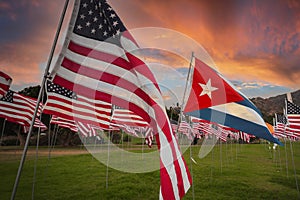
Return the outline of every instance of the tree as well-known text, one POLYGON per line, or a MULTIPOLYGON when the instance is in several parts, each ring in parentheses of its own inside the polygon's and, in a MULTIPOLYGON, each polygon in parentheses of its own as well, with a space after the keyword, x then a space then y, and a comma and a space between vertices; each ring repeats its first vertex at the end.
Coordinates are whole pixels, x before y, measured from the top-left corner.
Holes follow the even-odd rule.
POLYGON ((39 85, 37 86, 32 86, 25 88, 17 93, 30 97, 34 98, 38 98, 38 95, 41 87, 39 85))
POLYGON ((166 110, 167 114, 170 120, 178 121, 179 116, 180 112, 180 107, 176 106, 177 107, 171 107, 168 109, 167 107, 166 110))

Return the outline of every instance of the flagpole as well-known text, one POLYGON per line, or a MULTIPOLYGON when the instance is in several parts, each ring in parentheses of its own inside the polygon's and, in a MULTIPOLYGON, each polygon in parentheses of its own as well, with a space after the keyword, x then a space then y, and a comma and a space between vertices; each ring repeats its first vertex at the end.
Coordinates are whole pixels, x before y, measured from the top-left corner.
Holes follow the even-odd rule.
POLYGON ((189 66, 188 74, 187 77, 184 91, 183 95, 182 102, 180 110, 180 114, 178 120, 177 132, 176 130, 177 134, 178 132, 179 126, 181 121, 183 110, 182 110, 185 103, 185 98, 187 90, 188 84, 190 78, 190 74, 192 65, 192 61, 194 57, 194 52, 192 52, 191 58, 189 66))
MULTIPOLYGON (((36 145, 36 152, 34 164, 34 171, 32 185, 32 200, 34 199, 35 186, 36 180, 37 166, 38 156, 38 152, 40 139, 41 127, 38 127, 38 131, 36 145)), ((40 119, 41 121, 41 117, 40 115, 40 119)))
POLYGON ((108 132, 108 141, 107 146, 108 144, 107 149, 107 156, 106 171, 106 191, 108 188, 108 179, 109 165, 110 151, 110 135, 112 132, 110 129, 108 132))
POLYGON ((2 125, 2 129, 0 142, 0 146, 1 146, 3 138, 5 128, 6 124, 6 120, 7 121, 5 117, 2 125))
MULTIPOLYGON (((110 136, 111 132, 113 134, 112 130, 109 130, 108 133, 108 137, 107 156, 106 171, 106 189, 108 189, 108 178, 109 166, 110 150, 110 142, 111 138, 110 136)), ((115 108, 115 107, 113 104, 111 110, 110 122, 112 121, 115 108)), ((109 129, 111 129, 110 126, 109 129)))
POLYGON ((48 128, 49 126, 48 133, 48 150, 50 148, 51 144, 51 122, 53 115, 50 115, 50 118, 48 128))
POLYGON ((220 162, 221 174, 222 176, 222 169, 223 165, 222 160, 222 142, 220 137, 219 139, 219 143, 220 157, 220 162))
POLYGON ((48 72, 50 68, 50 66, 54 53, 55 49, 61 29, 63 22, 64 16, 65 16, 69 1, 70 0, 66 0, 64 6, 61 17, 60 18, 59 25, 57 30, 56 33, 52 47, 45 70, 41 86, 38 97, 37 102, 33 116, 28 133, 23 151, 22 157, 21 158, 20 163, 15 181, 13 189, 11 196, 11 200, 14 200, 18 186, 22 170, 26 157, 27 152, 29 143, 30 137, 32 133, 34 123, 37 113, 43 92, 44 92, 44 85, 46 81, 47 75, 48 77, 48 72))
POLYGON ((300 197, 299 187, 298 184, 296 171, 294 159, 293 152, 293 148, 291 140, 290 141, 290 146, 292 161, 294 171, 294 175, 296 184, 297 191, 298 193, 298 197, 300 197))

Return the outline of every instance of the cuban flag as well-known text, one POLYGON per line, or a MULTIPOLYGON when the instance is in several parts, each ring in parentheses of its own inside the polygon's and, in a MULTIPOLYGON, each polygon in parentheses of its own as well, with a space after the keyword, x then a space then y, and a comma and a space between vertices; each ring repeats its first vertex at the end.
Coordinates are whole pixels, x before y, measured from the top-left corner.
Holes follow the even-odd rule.
POLYGON ((192 78, 192 82, 189 95, 186 103, 184 107, 184 113, 188 115, 207 120, 245 132, 281 145, 277 138, 273 137, 261 116, 260 112, 251 101, 240 92, 218 72, 207 65, 198 58, 193 59, 194 68, 192 78))

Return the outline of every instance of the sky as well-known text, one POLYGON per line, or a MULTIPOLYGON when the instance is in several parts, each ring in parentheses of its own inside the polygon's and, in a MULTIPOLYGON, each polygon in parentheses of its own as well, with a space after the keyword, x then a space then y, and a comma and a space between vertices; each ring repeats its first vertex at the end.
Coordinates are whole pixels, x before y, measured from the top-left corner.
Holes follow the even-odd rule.
MULTIPOLYGON (((156 63, 152 68, 161 86, 172 95, 176 96, 178 91, 182 93, 189 65, 189 58, 193 50, 197 57, 210 60, 208 62, 221 73, 249 98, 258 96, 265 97, 275 96, 300 89, 300 1, 294 0, 262 0, 256 1, 252 0, 222 0, 163 0, 107 0, 115 10, 125 25, 133 34, 138 43, 145 49, 142 55, 146 63, 156 63)), ((40 84, 50 52, 59 20, 63 8, 64 0, 0 0, 0 70, 10 75, 13 79, 11 89, 18 91, 26 87, 40 84)), ((71 0, 67 12, 51 67, 55 61, 62 45, 73 4, 71 0)))

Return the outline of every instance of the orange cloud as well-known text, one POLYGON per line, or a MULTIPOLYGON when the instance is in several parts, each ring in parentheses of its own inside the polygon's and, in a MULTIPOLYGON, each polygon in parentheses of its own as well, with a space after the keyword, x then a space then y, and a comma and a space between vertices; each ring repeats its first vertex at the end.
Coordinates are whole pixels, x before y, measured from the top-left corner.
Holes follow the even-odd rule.
MULTIPOLYGON (((167 0, 159 3, 154 0, 143 1, 133 0, 131 3, 131 12, 124 13, 124 11, 119 14, 124 15, 124 21, 137 10, 136 19, 130 21, 130 25, 143 26, 161 26, 175 30, 187 35, 203 46, 209 53, 221 72, 233 79, 252 80, 256 79, 292 87, 299 87, 300 81, 300 68, 298 65, 300 62, 300 6, 297 1, 277 1, 270 4, 264 1, 237 1, 233 2, 229 1, 199 1, 195 0, 187 1, 175 1, 167 0)), ((171 46, 180 44, 182 49, 189 48, 184 42, 181 43, 180 39, 174 39, 174 42, 169 44, 171 46)), ((123 5, 117 5, 119 1, 110 1, 120 8, 123 5)))
POLYGON ((0 63, 1 69, 11 76, 13 78, 12 87, 13 88, 21 89, 29 85, 40 84, 44 70, 43 66, 41 65, 47 61, 53 41, 61 10, 61 4, 57 1, 42 2, 34 0, 30 1, 22 0, 24 1, 12 1, 5 6, 0 3, 0 10, 7 19, 3 22, 5 29, 0 31, 4 33, 0 40, 1 44, 0 55, 0 63), (15 16, 13 19, 9 16, 15 16))
MULTIPOLYGON (((161 1, 155 0, 142 1, 138 0, 122 1, 124 0, 109 0, 109 2, 117 12, 128 29, 147 27, 158 27, 169 28, 185 35, 204 47, 211 56, 219 70, 231 79, 250 80, 262 80, 276 84, 294 87, 299 87, 300 81, 300 33, 300 6, 298 1, 276 1, 271 4, 265 1, 204 1, 192 0, 188 1, 170 0, 161 1)), ((13 0, 5 2, 0 2, 0 12, 2 28, 0 42, 1 46, 0 53, 0 67, 14 78, 13 84, 33 83, 39 84, 42 72, 41 65, 47 61, 48 56, 62 7, 62 1, 13 0)), ((162 64, 179 67, 188 67, 190 51, 196 51, 196 57, 199 49, 184 39, 175 35, 171 36, 172 42, 163 39, 164 35, 160 35, 163 38, 149 37, 149 41, 145 41, 145 36, 139 36, 138 41, 143 46, 150 46, 161 47, 161 49, 148 51, 142 56, 147 56, 148 61, 155 62, 162 61, 162 64), (164 51, 168 48, 172 51, 164 51)), ((70 18, 70 12, 66 20, 70 18)), ((67 23, 64 23, 64 30, 67 23)))

